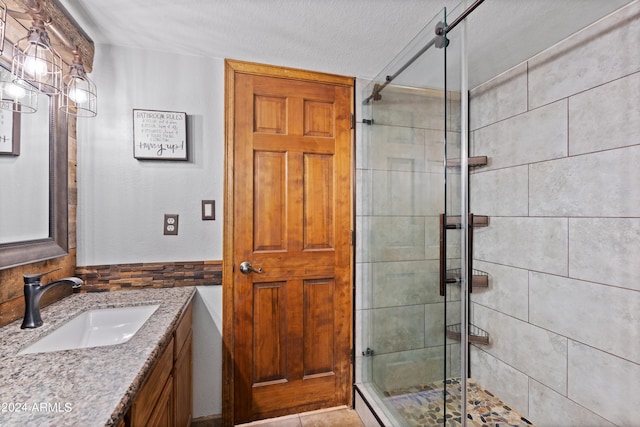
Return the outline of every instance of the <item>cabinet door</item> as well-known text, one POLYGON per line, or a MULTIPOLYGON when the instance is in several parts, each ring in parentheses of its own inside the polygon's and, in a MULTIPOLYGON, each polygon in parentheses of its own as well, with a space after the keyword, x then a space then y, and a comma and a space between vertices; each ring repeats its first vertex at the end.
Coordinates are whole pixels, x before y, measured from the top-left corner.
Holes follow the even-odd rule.
POLYGON ((159 398, 146 426, 151 427, 173 427, 173 421, 173 381, 170 375, 161 393, 159 398))
MULTIPOLYGON (((147 427, 149 418, 153 416, 152 411, 157 406, 156 402, 160 399, 165 386, 171 378, 171 373, 173 366, 173 338, 158 360, 153 370, 147 379, 141 390, 136 397, 133 404, 131 412, 131 427, 147 427)), ((171 381, 171 390, 173 390, 171 381)))
POLYGON ((189 333, 184 345, 175 362, 174 369, 175 427, 189 427, 192 419, 192 402, 193 398, 192 387, 192 333, 189 333))

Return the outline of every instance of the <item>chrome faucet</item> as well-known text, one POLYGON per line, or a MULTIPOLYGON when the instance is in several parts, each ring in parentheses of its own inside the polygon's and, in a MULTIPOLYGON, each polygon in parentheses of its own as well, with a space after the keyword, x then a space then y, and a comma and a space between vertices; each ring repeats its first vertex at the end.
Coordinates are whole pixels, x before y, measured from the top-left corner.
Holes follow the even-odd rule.
POLYGON ((60 284, 67 284, 71 285, 73 289, 78 289, 83 283, 82 279, 75 277, 69 277, 58 280, 45 285, 41 285, 41 278, 45 275, 60 269, 60 268, 43 273, 37 274, 26 274, 23 276, 24 280, 25 315, 21 327, 23 329, 40 327, 43 323, 40 313, 40 300, 43 294, 48 290, 60 284))

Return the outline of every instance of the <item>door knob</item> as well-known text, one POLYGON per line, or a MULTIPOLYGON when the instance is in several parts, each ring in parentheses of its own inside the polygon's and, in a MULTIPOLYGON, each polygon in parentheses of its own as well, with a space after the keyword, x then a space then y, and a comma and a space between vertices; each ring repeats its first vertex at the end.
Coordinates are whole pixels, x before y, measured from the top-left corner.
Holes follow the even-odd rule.
POLYGON ((252 272, 260 274, 264 272, 263 271, 262 268, 260 268, 254 269, 251 264, 247 261, 245 261, 240 264, 239 268, 241 273, 246 275, 252 273, 252 272))

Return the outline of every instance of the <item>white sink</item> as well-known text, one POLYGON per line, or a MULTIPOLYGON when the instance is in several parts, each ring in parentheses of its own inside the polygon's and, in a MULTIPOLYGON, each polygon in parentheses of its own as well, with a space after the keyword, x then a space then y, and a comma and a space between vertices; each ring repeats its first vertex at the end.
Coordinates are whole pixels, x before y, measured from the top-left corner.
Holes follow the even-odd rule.
POLYGON ((157 309, 160 305, 146 305, 125 307, 94 309, 86 311, 57 328, 50 333, 18 353, 23 354, 48 352, 64 350, 115 345, 126 342, 131 339, 144 323, 157 309))

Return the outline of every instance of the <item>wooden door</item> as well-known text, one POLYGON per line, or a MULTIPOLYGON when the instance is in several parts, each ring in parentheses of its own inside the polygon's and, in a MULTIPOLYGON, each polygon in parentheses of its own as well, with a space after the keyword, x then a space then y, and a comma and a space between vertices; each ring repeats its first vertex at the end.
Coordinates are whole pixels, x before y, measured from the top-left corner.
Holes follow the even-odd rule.
POLYGON ((304 73, 305 80, 245 73, 235 71, 233 82, 233 143, 228 149, 233 165, 227 177, 232 180, 233 206, 228 212, 233 215, 231 230, 233 321, 233 410, 236 423, 351 403, 352 278, 352 211, 351 162, 352 140, 351 121, 353 82, 341 84, 312 81, 314 73, 304 73), (239 265, 248 261, 256 272, 243 273, 239 265))

